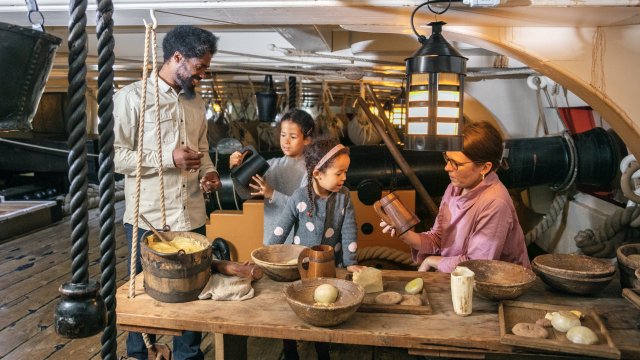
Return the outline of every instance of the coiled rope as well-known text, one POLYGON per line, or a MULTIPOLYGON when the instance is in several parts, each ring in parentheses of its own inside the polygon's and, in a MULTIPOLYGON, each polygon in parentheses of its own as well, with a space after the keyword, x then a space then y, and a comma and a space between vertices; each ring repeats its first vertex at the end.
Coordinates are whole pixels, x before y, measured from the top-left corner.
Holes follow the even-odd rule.
POLYGON ((403 251, 387 247, 374 246, 372 247, 367 247, 362 249, 358 249, 357 256, 357 261, 360 262, 365 260, 374 259, 388 260, 405 265, 419 266, 413 262, 411 254, 403 251))
POLYGON ((598 227, 595 231, 589 229, 579 232, 574 238, 577 247, 586 255, 601 258, 612 258, 616 256, 617 248, 628 243, 637 243, 640 232, 640 207, 637 205, 618 210, 606 218, 602 226, 598 227))

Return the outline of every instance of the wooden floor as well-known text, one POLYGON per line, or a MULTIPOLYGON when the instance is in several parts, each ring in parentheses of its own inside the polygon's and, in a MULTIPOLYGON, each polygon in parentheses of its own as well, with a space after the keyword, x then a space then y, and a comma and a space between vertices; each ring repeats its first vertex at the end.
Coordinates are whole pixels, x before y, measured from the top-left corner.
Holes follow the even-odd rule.
MULTIPOLYGON (((68 217, 61 222, 43 229, 0 244, 0 360, 69 360, 100 359, 100 335, 91 338, 76 340, 63 339, 56 334, 53 327, 53 312, 59 301, 59 286, 70 279, 70 226, 68 217)), ((332 359, 366 360, 373 359, 415 359, 404 349, 331 344, 332 359)), ((127 262, 128 252, 122 219, 124 211, 124 201, 116 204, 117 211, 116 246, 118 287, 127 281, 127 262)), ((89 212, 90 235, 89 239, 90 275, 93 279, 100 280, 99 223, 99 211, 95 209, 89 212)), ((248 344, 249 359, 278 359, 282 348, 280 339, 250 338, 248 344)), ((214 334, 204 334, 201 347, 207 360, 214 360, 214 334)), ((299 342, 299 352, 301 359, 316 359, 313 343, 299 342)), ((121 330, 118 334, 118 355, 126 355, 126 333, 121 330)), ((171 345, 172 336, 162 336, 157 340, 171 345)))

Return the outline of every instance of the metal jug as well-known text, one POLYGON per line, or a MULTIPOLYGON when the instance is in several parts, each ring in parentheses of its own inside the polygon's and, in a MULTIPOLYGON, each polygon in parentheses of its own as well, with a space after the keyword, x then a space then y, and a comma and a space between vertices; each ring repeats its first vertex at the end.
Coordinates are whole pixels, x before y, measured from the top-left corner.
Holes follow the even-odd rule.
POLYGON ((0 89, 0 131, 12 130, 31 131, 31 121, 35 115, 36 111, 52 66, 56 51, 62 40, 52 35, 20 26, 0 22, 0 68, 2 72, 3 85, 0 89))

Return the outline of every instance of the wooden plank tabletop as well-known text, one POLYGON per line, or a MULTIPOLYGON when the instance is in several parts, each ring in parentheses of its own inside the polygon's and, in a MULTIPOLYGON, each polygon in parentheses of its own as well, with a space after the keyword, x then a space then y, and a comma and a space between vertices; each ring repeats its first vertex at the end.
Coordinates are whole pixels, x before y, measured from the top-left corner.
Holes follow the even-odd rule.
MULTIPOLYGON (((408 272, 414 277, 424 277, 433 315, 356 313, 343 324, 330 328, 314 327, 304 322, 295 315, 286 302, 282 289, 287 283, 274 282, 266 277, 253 284, 256 296, 252 299, 238 302, 220 302, 208 300, 177 304, 160 303, 144 293, 142 274, 136 277, 136 298, 128 299, 128 283, 117 290, 117 323, 124 325, 177 330, 187 330, 238 335, 379 346, 387 346, 417 349, 449 348, 456 350, 503 353, 528 352, 523 349, 501 344, 498 311, 498 303, 473 296, 473 313, 467 317, 460 317, 454 314, 451 298, 449 274, 408 272)), ((528 302, 580 307, 592 309, 600 316, 624 358, 640 359, 640 332, 635 328, 640 311, 620 296, 621 291, 619 281, 614 281, 604 290, 595 296, 583 297, 564 294, 553 291, 538 279, 530 291, 516 300, 528 302)), ((401 271, 383 271, 389 276, 409 274, 401 271)), ((337 268, 338 277, 344 278, 347 271, 337 268)))

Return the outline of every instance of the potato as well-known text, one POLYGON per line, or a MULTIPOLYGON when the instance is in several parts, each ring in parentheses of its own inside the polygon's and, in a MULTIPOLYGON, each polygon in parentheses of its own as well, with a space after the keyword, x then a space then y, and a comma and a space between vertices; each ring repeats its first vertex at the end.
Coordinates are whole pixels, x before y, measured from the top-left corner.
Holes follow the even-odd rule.
POLYGON ((330 304, 334 303, 337 299, 338 293, 337 289, 331 284, 324 284, 317 287, 314 292, 314 300, 319 303, 330 304))

